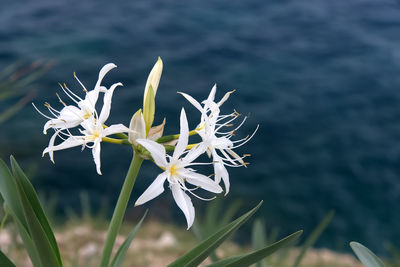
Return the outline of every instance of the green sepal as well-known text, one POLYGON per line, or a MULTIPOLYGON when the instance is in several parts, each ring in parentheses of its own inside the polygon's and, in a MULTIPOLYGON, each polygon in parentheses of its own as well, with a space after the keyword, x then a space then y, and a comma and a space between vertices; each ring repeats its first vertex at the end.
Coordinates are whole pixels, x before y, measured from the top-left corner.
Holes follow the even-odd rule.
POLYGON ((230 223, 202 242, 197 246, 189 251, 169 265, 169 267, 184 267, 198 266, 202 262, 220 245, 232 234, 244 223, 259 209, 263 202, 262 200, 257 206, 245 214, 230 223))
POLYGON ((153 87, 150 85, 146 95, 145 100, 143 107, 143 115, 146 127, 146 136, 147 136, 152 125, 154 120, 155 108, 155 99, 153 87))

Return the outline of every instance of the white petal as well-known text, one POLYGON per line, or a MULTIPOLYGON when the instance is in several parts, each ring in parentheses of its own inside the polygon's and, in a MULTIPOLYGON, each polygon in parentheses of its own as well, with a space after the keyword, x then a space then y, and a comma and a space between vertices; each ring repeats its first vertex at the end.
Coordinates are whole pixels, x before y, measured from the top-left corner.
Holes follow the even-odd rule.
POLYGON ((85 112, 94 113, 95 107, 98 99, 99 91, 95 89, 96 90, 94 90, 87 92, 84 100, 78 102, 78 106, 81 107, 79 108, 85 112))
POLYGON ((112 63, 109 63, 102 67, 102 68, 99 73, 98 80, 95 86, 95 89, 100 89, 101 92, 103 92, 104 88, 103 89, 99 88, 104 77, 110 70, 117 67, 116 65, 112 63))
POLYGON ((128 128, 122 124, 115 124, 117 125, 112 125, 108 127, 103 130, 102 131, 102 137, 103 137, 114 134, 119 133, 129 132, 130 131, 129 128, 128 128))
MULTIPOLYGON (((77 146, 85 144, 84 143, 84 139, 81 137, 70 137, 58 145, 54 146, 49 145, 43 152, 43 156, 44 155, 48 152, 52 160, 52 153, 55 151, 61 150, 77 146)), ((50 141, 50 143, 54 143, 56 136, 53 135, 53 136, 50 141), (54 136, 54 140, 53 138, 54 136)))
POLYGON ((165 172, 159 174, 153 182, 137 200, 135 203, 135 206, 141 205, 153 199, 158 196, 164 191, 164 187, 163 185, 167 177, 165 172))
MULTIPOLYGON (((49 143, 48 147, 54 147, 54 143, 56 138, 58 135, 60 131, 59 130, 55 132, 52 136, 49 141, 49 143)), ((54 160, 54 156, 53 156, 54 154, 52 150, 50 151, 48 151, 50 159, 53 163, 55 163, 54 160)), ((43 151, 42 157, 43 156, 45 155, 45 152, 47 148, 43 151)))
POLYGON ((186 195, 180 187, 179 184, 170 184, 170 187, 175 201, 179 208, 181 209, 185 216, 187 223, 187 229, 189 229, 192 225, 194 221, 195 213, 193 205, 191 200, 189 196, 186 195))
POLYGON ((207 101, 214 102, 216 90, 216 85, 215 83, 211 91, 210 92, 209 97, 208 95, 207 101))
POLYGON ((130 129, 129 134, 129 141, 136 146, 139 144, 135 141, 138 139, 145 139, 146 137, 146 131, 144 118, 141 110, 138 110, 132 117, 130 122, 129 129, 130 129))
POLYGON ((228 138, 224 137, 215 138, 215 136, 212 137, 214 137, 212 141, 211 140, 212 146, 213 146, 218 149, 226 149, 233 146, 233 143, 228 138))
POLYGON ((153 141, 145 139, 137 139, 137 142, 147 149, 150 153, 154 160, 157 165, 161 167, 165 167, 167 165, 166 156, 166 152, 164 146, 153 141))
POLYGON ((115 83, 117 84, 113 84, 110 89, 105 92, 104 97, 104 101, 103 105, 99 118, 98 117, 99 122, 103 124, 108 118, 110 113, 112 99, 113 93, 116 87, 118 86, 122 86, 122 83, 115 83))
POLYGON ((100 175, 102 175, 101 170, 101 162, 100 158, 101 144, 100 146, 101 141, 100 140, 96 140, 93 147, 92 152, 92 153, 96 167, 97 173, 100 175))
POLYGON ((189 132, 187 119, 186 114, 184 109, 182 107, 180 118, 180 135, 177 144, 173 153, 173 159, 177 160, 181 154, 185 151, 188 144, 189 132))
POLYGON ((214 169, 215 178, 215 182, 219 184, 222 178, 225 188, 225 195, 227 195, 229 191, 230 187, 229 174, 222 162, 222 159, 217 155, 215 151, 213 151, 214 169))
POLYGON ((60 115, 56 118, 61 119, 66 120, 66 121, 78 119, 82 119, 82 112, 78 107, 71 105, 67 105, 69 106, 65 106, 60 112, 60 115))
POLYGON ((73 128, 80 125, 79 124, 83 121, 79 119, 66 121, 61 119, 52 119, 48 121, 47 121, 45 125, 44 126, 43 133, 46 134, 47 134, 47 130, 51 128, 58 129, 66 129, 73 128))
POLYGON ((219 105, 217 106, 221 106, 229 97, 230 95, 231 94, 235 91, 233 90, 234 91, 227 92, 223 97, 217 104, 219 105))
POLYGON ((200 144, 193 148, 189 150, 188 154, 182 159, 183 162, 187 164, 191 163, 193 161, 206 151, 207 147, 204 143, 200 143, 200 144))
POLYGON ((185 93, 179 92, 179 94, 180 94, 184 97, 195 107, 201 112, 203 113, 203 108, 199 102, 189 95, 185 93))
POLYGON ((92 134, 94 131, 98 126, 94 117, 93 116, 85 120, 81 123, 81 126, 85 129, 88 134, 92 134))
POLYGON ((210 192, 217 193, 221 193, 222 189, 217 183, 206 176, 201 174, 190 171, 184 174, 185 177, 187 182, 210 192))

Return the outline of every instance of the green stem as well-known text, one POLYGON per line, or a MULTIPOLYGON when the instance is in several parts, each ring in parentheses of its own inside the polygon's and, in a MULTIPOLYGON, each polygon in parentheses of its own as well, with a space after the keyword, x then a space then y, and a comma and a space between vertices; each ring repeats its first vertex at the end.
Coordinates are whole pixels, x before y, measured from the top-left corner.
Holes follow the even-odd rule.
MULTIPOLYGON (((173 134, 175 135, 171 135, 163 136, 157 139, 156 142, 161 143, 163 143, 178 139, 180 135, 178 134, 173 134)), ((189 136, 195 135, 199 133, 196 132, 201 129, 201 127, 190 131, 189 132, 189 136)))
POLYGON ((128 139, 118 139, 106 137, 102 137, 102 141, 105 142, 117 144, 126 145, 130 145, 130 146, 132 145, 129 141, 128 139))
POLYGON ((115 240, 120 228, 127 206, 134 184, 141 165, 143 160, 139 155, 139 153, 134 153, 134 155, 127 174, 119 196, 109 227, 100 263, 100 267, 108 267, 110 260, 111 255, 115 240))

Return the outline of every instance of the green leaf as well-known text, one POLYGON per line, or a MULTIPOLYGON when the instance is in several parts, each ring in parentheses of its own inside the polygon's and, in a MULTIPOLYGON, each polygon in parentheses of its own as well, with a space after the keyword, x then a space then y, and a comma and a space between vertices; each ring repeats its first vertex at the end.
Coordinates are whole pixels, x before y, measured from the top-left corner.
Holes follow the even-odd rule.
POLYGON ((127 251, 131 243, 137 232, 141 226, 147 214, 148 210, 147 209, 145 213, 139 222, 129 234, 126 239, 120 247, 117 252, 110 266, 113 267, 119 267, 122 263, 125 257, 127 251))
POLYGON ((13 174, 17 182, 17 186, 20 196, 24 211, 25 217, 29 230, 31 236, 38 250, 38 252, 43 263, 49 264, 51 266, 62 266, 61 258, 55 238, 50 226, 39 201, 36 193, 32 185, 12 155, 10 158, 13 174))
POLYGON ((30 236, 23 209, 20 199, 15 179, 12 175, 4 161, 0 159, 0 192, 4 200, 4 205, 5 209, 12 215, 13 219, 16 223, 18 230, 23 241, 25 247, 34 266, 41 266, 39 257, 38 252, 30 236))
POLYGON ((296 259, 294 264, 293 267, 297 267, 300 263, 306 253, 307 249, 313 246, 314 244, 325 229, 328 226, 332 219, 334 215, 334 211, 330 211, 325 217, 318 225, 309 236, 304 243, 299 254, 296 259))
POLYGON ((350 245, 352 249, 357 256, 360 261, 367 267, 383 267, 385 266, 381 260, 372 252, 366 247, 361 244, 357 242, 350 242, 350 245))
POLYGON ((208 238, 202 242, 197 246, 189 251, 169 265, 169 267, 197 266, 213 251, 221 244, 232 234, 244 223, 257 211, 262 204, 262 200, 257 206, 248 212, 227 225, 208 238))
POLYGON ((237 200, 235 201, 229 205, 229 207, 225 210, 223 215, 221 219, 220 220, 220 225, 224 225, 231 221, 235 215, 239 210, 242 205, 242 202, 239 200, 237 200))
POLYGON ((18 196, 17 184, 8 167, 3 160, 0 159, 0 192, 3 198, 5 203, 14 216, 18 218, 24 228, 27 228, 22 206, 18 196))
POLYGON ((272 254, 281 248, 296 240, 302 233, 304 231, 300 230, 290 235, 271 245, 250 253, 221 260, 210 265, 207 266, 210 267, 245 267, 255 263, 272 254))
POLYGON ((3 253, 0 249, 0 266, 3 267, 16 267, 16 265, 3 253))
POLYGON ((146 134, 147 136, 152 125, 154 120, 155 108, 155 97, 153 87, 150 85, 146 95, 145 100, 143 107, 143 115, 145 123, 146 129, 146 134))
POLYGON ((24 244, 24 247, 28 253, 29 256, 34 267, 39 267, 43 266, 41 262, 41 261, 37 248, 30 235, 27 228, 24 227, 18 219, 17 217, 13 216, 14 222, 16 222, 16 225, 19 233, 24 244))
MULTIPOLYGON (((252 236, 252 245, 253 249, 257 250, 262 248, 263 247, 267 244, 266 240, 265 225, 260 219, 258 219, 253 223, 252 236)), ((264 260, 260 260, 262 261, 257 262, 255 267, 265 267, 266 265, 266 261, 264 260)))

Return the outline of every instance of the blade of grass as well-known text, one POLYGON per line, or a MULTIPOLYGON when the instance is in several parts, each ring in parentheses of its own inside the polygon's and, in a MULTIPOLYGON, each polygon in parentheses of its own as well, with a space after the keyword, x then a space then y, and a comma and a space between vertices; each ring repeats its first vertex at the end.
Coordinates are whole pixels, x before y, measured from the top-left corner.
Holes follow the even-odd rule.
POLYGON ((6 205, 5 208, 12 216, 13 220, 16 224, 17 229, 20 236, 23 242, 25 248, 30 258, 33 265, 33 266, 38 267, 42 267, 42 264, 36 247, 28 231, 28 228, 25 228, 25 227, 19 219, 6 205))
POLYGON ((313 246, 316 241, 331 221, 334 215, 334 211, 330 211, 325 217, 312 232, 306 240, 303 245, 298 256, 297 257, 294 264, 293 263, 293 267, 298 267, 305 254, 308 249, 309 248, 313 246))
POLYGON ((50 226, 42 208, 36 193, 32 185, 12 155, 10 159, 13 173, 17 181, 18 187, 23 205, 27 223, 34 242, 39 246, 39 251, 42 255, 42 259, 47 259, 49 263, 53 260, 53 256, 55 256, 57 265, 53 266, 62 266, 61 258, 54 234, 50 226), (52 253, 47 249, 51 249, 52 253), (50 247, 46 248, 48 244, 50 247))
POLYGON ((135 236, 137 232, 140 228, 148 212, 148 210, 147 209, 145 213, 139 222, 129 234, 123 243, 118 250, 110 266, 111 267, 119 267, 122 263, 125 257, 127 251, 131 244, 131 243, 135 236))
POLYGON ((22 226, 27 230, 27 225, 25 219, 22 206, 18 196, 17 184, 8 167, 3 160, 0 159, 0 192, 4 200, 5 204, 16 218, 20 221, 22 226))
POLYGON ((197 266, 213 251, 221 244, 232 234, 244 223, 257 211, 262 204, 262 200, 257 206, 248 212, 224 227, 192 249, 176 260, 168 266, 170 267, 197 266))
MULTIPOLYGON (((252 235, 252 245, 253 249, 257 250, 260 249, 267 244, 266 239, 265 229, 265 225, 260 219, 256 219, 253 224, 252 235)), ((255 264, 255 267, 263 267, 267 266, 265 258, 255 264)))
POLYGON ((271 245, 250 253, 225 259, 207 266, 208 267, 245 267, 255 263, 259 261, 272 254, 281 248, 291 243, 300 237, 303 231, 301 230, 290 235, 271 245))

